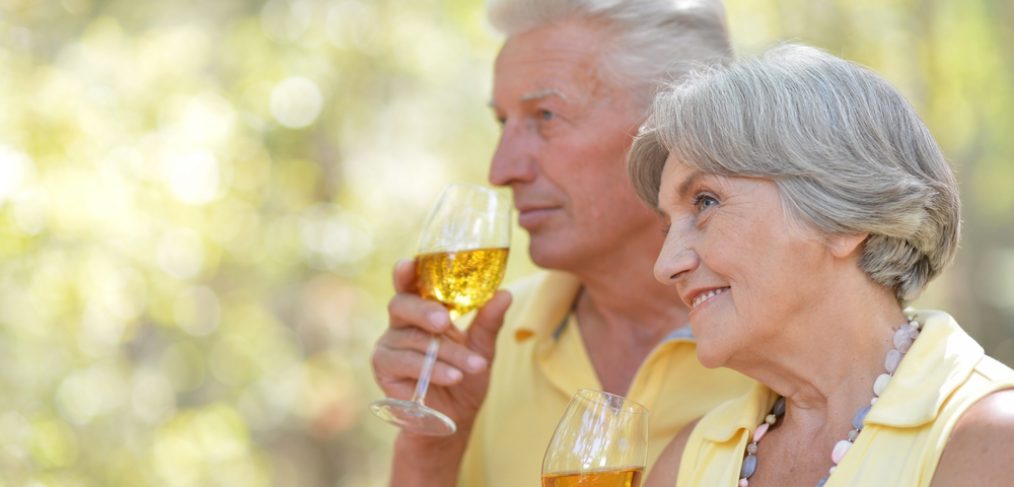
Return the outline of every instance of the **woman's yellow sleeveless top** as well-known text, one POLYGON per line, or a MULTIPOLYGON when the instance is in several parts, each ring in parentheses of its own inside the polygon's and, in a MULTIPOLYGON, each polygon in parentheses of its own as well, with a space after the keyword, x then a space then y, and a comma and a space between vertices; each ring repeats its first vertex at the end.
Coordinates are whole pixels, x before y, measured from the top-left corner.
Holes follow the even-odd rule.
MULTIPOLYGON (((952 430, 964 412, 978 400, 993 392, 1014 387, 1014 370, 985 355, 982 347, 966 334, 949 314, 933 311, 909 311, 923 325, 922 332, 902 361, 886 389, 865 418, 864 429, 828 481, 825 487, 864 486, 928 486, 952 430)), ((777 395, 762 385, 757 385, 745 395, 721 405, 703 417, 690 435, 681 460, 677 487, 706 487, 736 486, 748 438, 770 409, 777 395)))

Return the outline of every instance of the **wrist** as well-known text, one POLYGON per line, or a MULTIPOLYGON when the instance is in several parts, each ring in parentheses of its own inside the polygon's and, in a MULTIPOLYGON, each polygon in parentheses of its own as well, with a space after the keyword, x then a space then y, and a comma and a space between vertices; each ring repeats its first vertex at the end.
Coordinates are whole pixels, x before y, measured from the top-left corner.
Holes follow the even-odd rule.
POLYGON ((459 429, 454 435, 443 437, 435 437, 415 434, 403 431, 398 434, 395 443, 391 485, 418 487, 455 486, 458 474, 468 441, 470 431, 459 429))

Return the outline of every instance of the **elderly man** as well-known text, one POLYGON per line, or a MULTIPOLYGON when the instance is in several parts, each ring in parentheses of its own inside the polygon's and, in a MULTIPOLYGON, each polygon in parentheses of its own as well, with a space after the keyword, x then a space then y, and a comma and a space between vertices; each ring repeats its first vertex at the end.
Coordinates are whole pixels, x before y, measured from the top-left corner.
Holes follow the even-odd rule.
POLYGON ((441 439, 401 432, 395 446, 392 485, 519 486, 538 482, 543 452, 570 397, 579 388, 600 389, 627 396, 652 410, 648 455, 649 466, 674 434, 713 406, 746 390, 748 380, 727 370, 706 370, 697 361, 693 339, 685 325, 687 312, 677 297, 653 280, 653 261, 664 236, 658 216, 639 202, 625 174, 625 156, 658 88, 698 65, 726 62, 731 56, 720 0, 499 0, 489 4, 491 22, 508 37, 495 62, 492 106, 503 131, 489 171, 490 183, 511 187, 521 226, 530 233, 530 255, 536 264, 548 270, 500 292, 479 312, 465 334, 455 329, 439 303, 422 300, 415 294, 413 264, 407 261, 396 265, 394 280, 398 294, 389 302, 390 327, 379 341, 372 361, 377 381, 389 397, 409 398, 421 366, 430 333, 445 334, 426 404, 450 416, 460 428, 455 435, 441 439))

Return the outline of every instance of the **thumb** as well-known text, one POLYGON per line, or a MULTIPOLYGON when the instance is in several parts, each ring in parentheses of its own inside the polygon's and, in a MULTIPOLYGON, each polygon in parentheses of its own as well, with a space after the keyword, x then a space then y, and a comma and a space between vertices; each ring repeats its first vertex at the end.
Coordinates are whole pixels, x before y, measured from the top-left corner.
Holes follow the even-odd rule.
POLYGON ((475 318, 467 331, 466 343, 468 347, 488 359, 492 359, 495 349, 496 338, 503 324, 505 314, 512 301, 512 295, 507 291, 500 289, 488 303, 478 311, 475 318))

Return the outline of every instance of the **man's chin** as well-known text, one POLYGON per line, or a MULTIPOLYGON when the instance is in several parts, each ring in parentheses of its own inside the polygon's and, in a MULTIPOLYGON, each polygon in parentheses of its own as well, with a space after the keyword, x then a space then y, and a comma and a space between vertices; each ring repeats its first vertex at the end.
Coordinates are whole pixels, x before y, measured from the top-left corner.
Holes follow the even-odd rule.
POLYGON ((529 254, 533 263, 542 268, 555 270, 570 271, 575 264, 577 255, 573 246, 562 245, 557 242, 551 242, 539 236, 532 236, 529 245, 529 254))

